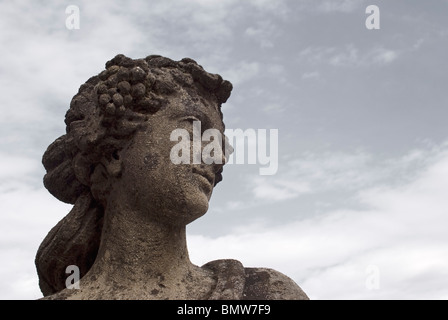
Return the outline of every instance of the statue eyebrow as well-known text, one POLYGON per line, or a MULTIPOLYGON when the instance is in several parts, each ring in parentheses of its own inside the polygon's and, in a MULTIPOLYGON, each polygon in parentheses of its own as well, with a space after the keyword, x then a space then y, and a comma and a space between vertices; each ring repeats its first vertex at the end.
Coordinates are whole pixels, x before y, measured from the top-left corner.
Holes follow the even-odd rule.
POLYGON ((194 109, 193 111, 186 115, 180 117, 185 117, 192 116, 196 117, 201 123, 202 128, 207 128, 205 129, 211 128, 212 121, 211 120, 209 116, 205 113, 198 109, 194 109))
POLYGON ((195 109, 192 115, 196 117, 202 122, 202 126, 205 127, 209 128, 211 125, 211 120, 207 114, 197 109, 195 109))
POLYGON ((201 110, 201 108, 197 107, 195 108, 189 108, 183 112, 176 112, 176 113, 169 116, 170 119, 177 120, 188 117, 189 116, 193 116, 197 118, 201 123, 202 130, 210 129, 215 127, 212 126, 213 122, 211 118, 208 114, 208 113, 201 110))

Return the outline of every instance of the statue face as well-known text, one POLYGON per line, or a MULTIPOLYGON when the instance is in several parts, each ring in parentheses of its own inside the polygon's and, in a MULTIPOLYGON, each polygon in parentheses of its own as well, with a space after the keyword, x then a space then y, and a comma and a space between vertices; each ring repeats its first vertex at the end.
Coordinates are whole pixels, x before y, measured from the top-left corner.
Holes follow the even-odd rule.
POLYGON ((174 164, 170 158, 171 150, 179 141, 171 141, 170 136, 174 129, 184 129, 192 135, 193 121, 200 121, 202 131, 209 129, 218 129, 224 138, 224 126, 216 103, 193 98, 185 94, 171 98, 166 107, 151 115, 145 130, 137 132, 127 146, 119 154, 123 166, 122 174, 116 181, 109 196, 108 204, 117 201, 126 202, 125 208, 145 212, 154 219, 172 224, 181 224, 186 225, 206 213, 214 185, 216 172, 221 169, 223 164, 206 164, 202 162, 198 164, 174 164))

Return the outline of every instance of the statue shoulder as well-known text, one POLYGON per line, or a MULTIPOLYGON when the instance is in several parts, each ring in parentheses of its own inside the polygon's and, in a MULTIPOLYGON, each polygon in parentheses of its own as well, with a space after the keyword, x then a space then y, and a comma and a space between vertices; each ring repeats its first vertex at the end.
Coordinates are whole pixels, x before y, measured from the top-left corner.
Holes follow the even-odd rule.
POLYGON ((218 299, 223 300, 227 299, 242 300, 308 300, 309 298, 305 293, 292 279, 281 273, 275 270, 267 268, 245 268, 238 260, 225 259, 227 260, 219 260, 211 261, 202 267, 212 271, 217 282, 215 288, 208 299, 218 299))
POLYGON ((280 272, 269 268, 245 268, 245 275, 246 277, 244 293, 244 299, 252 300, 256 300, 260 299, 265 300, 310 300, 306 294, 292 279, 280 272))

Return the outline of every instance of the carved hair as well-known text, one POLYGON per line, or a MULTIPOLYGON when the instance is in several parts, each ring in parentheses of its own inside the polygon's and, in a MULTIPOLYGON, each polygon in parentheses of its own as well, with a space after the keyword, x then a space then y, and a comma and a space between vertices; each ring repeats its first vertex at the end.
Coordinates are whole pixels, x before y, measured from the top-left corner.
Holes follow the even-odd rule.
MULTIPOLYGON (((193 99, 204 99, 217 102, 219 106, 227 100, 232 89, 231 83, 222 79, 219 75, 208 73, 192 59, 185 58, 180 61, 174 61, 168 58, 153 55, 142 59, 132 59, 122 55, 118 55, 106 63, 106 70, 88 80, 73 98, 65 117, 66 134, 55 140, 48 148, 43 157, 42 161, 47 172, 44 178, 44 185, 55 197, 64 202, 74 204, 73 209, 49 233, 40 246, 36 256, 36 263, 40 288, 45 296, 55 293, 65 288, 66 267, 70 265, 79 266, 82 277, 92 266, 97 254, 100 241, 104 211, 101 201, 95 195, 94 182, 100 160, 115 157, 137 130, 143 127, 148 117, 167 105, 168 97, 182 89, 187 91, 193 99)), ((222 178, 220 171, 215 179, 217 184, 222 178)))

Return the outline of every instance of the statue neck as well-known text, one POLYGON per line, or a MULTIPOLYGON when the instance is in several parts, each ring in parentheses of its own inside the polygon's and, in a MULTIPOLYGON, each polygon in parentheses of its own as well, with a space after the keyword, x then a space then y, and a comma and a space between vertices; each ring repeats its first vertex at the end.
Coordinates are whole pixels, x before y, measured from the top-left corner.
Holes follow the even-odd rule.
POLYGON ((100 245, 95 262, 85 276, 80 279, 80 290, 71 294, 73 299, 203 299, 210 295, 215 285, 214 274, 190 263, 186 242, 186 226, 159 222, 155 217, 167 217, 161 212, 142 212, 130 209, 130 205, 118 195, 111 197, 105 210, 104 221, 100 245))
POLYGON ((189 259, 186 241, 186 226, 174 226, 154 221, 150 212, 137 212, 129 210, 119 203, 115 201, 106 208, 101 242, 97 257, 91 271, 98 275, 103 274, 124 286, 125 282, 138 283, 157 281, 164 279, 170 279, 174 281, 178 278, 182 279, 193 266, 189 259))

